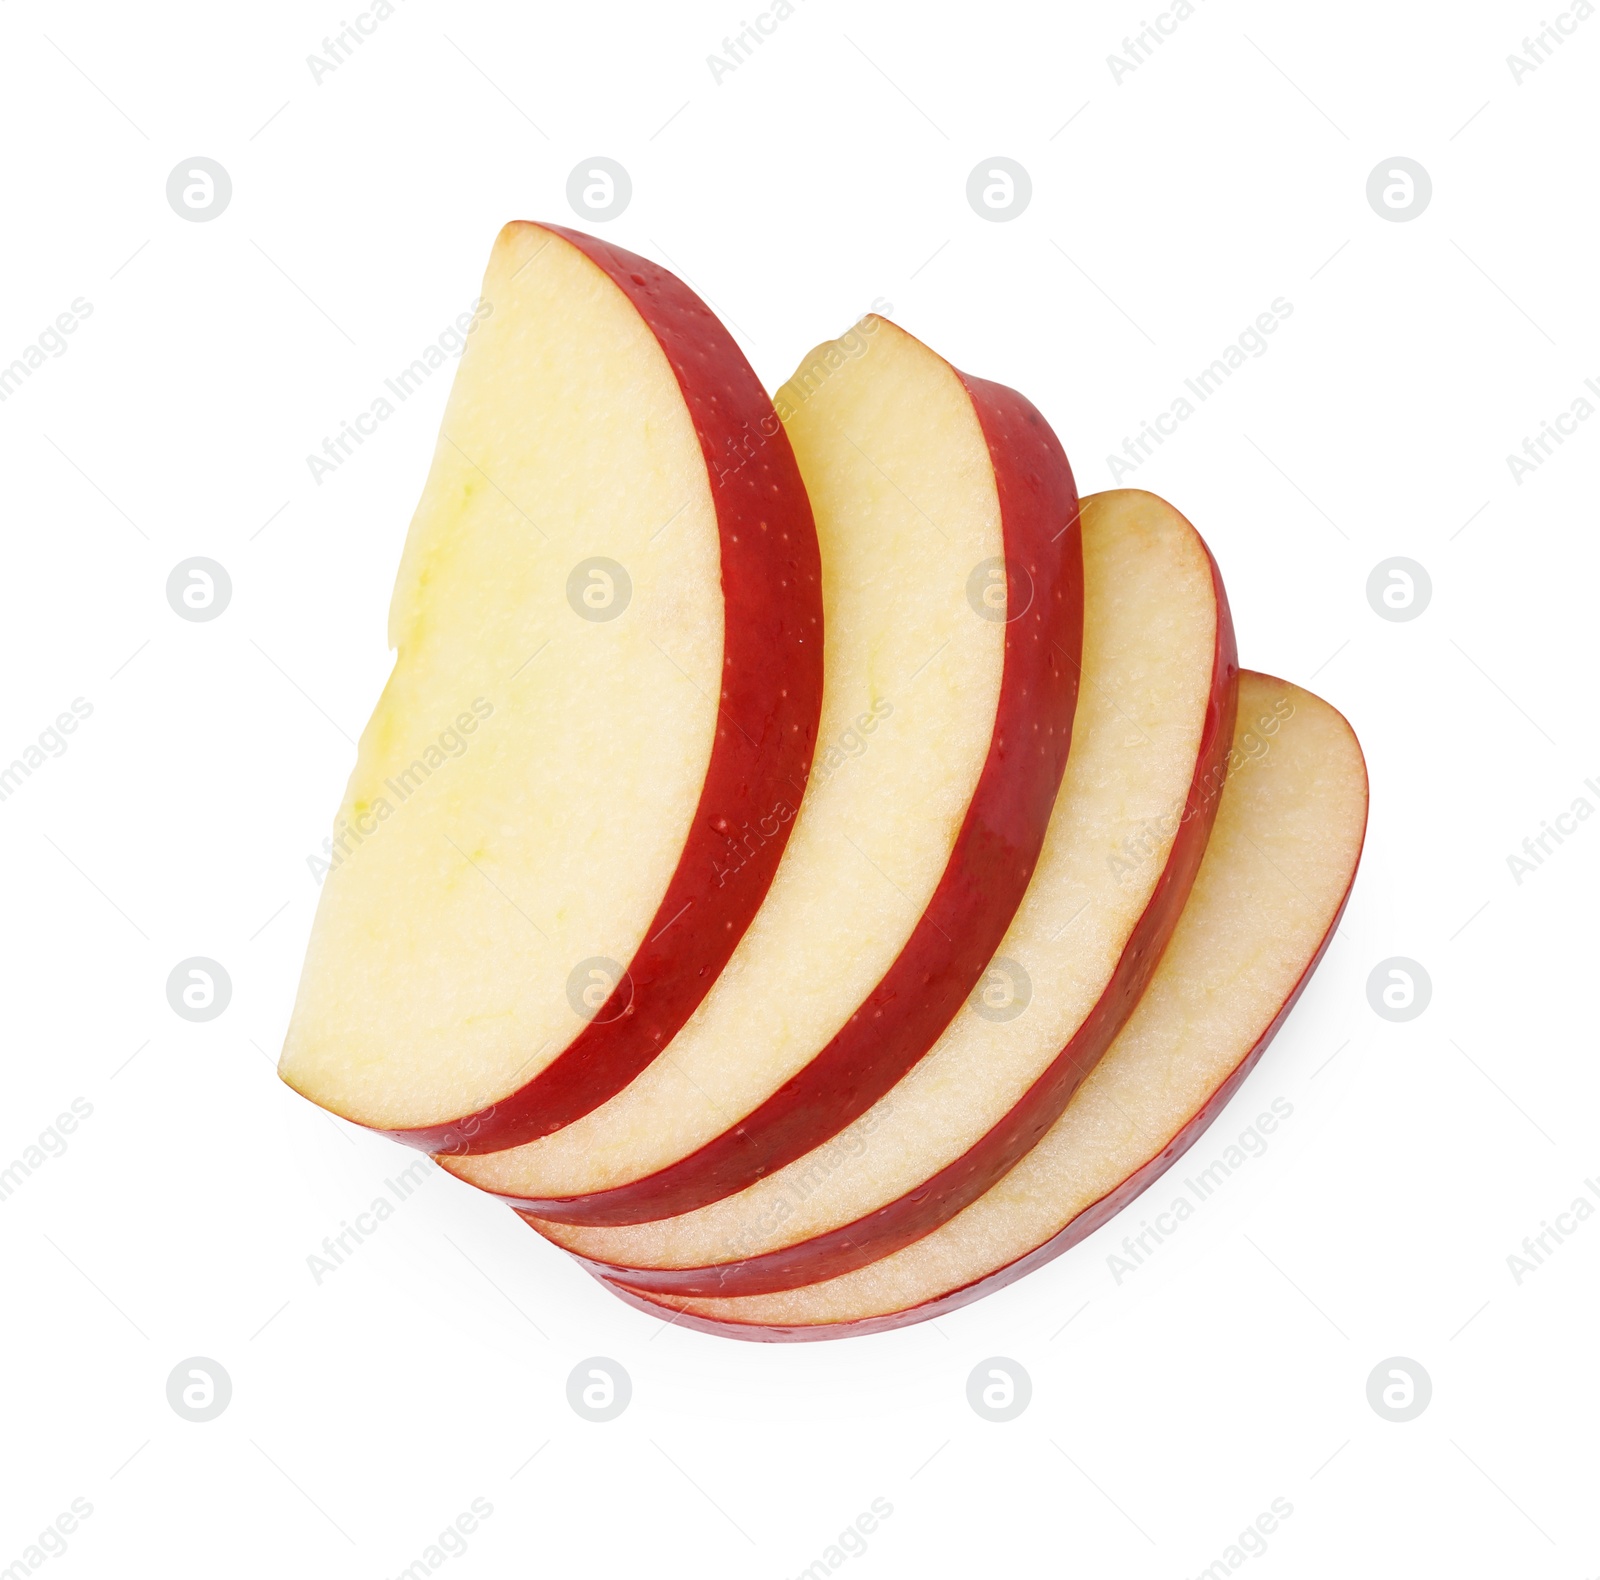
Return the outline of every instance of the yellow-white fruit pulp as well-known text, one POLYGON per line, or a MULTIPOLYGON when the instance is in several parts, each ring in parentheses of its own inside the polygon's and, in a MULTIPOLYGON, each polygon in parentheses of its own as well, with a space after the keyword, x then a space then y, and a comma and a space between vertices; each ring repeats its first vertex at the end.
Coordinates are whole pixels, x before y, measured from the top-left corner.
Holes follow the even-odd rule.
POLYGON ((724 636, 719 534, 706 462, 676 378, 661 345, 623 292, 573 244, 533 224, 504 229, 490 259, 479 313, 449 399, 433 463, 402 557, 389 620, 396 665, 364 735, 338 820, 346 852, 326 878, 281 1067, 284 1080, 324 1107, 368 1125, 407 1127, 444 1122, 483 1108, 519 1088, 553 1060, 586 1023, 568 991, 571 972, 584 960, 629 961, 644 935, 678 862, 713 751, 724 636), (623 566, 631 590, 611 571, 573 574, 596 557, 623 566))
POLYGON ((982 1139, 1050 1065, 1099 1000, 1166 866, 1196 770, 1213 683, 1219 610, 1209 556, 1191 524, 1154 494, 1122 489, 1083 502, 1084 624, 1081 681, 1069 760, 1031 885, 1000 947, 986 985, 1000 998, 999 1013, 964 1009, 921 1063, 836 1141, 718 1203, 668 1220, 615 1228, 546 1225, 552 1239, 583 1254, 625 1266, 682 1267, 736 1261, 845 1225, 915 1189, 982 1139))
POLYGON ((816 762, 768 897, 714 987, 665 1052, 616 1097, 562 1130, 520 1148, 446 1162, 451 1170, 485 1188, 522 1196, 565 1197, 601 1190, 655 1173, 733 1127, 814 1057, 850 1018, 903 949, 945 869, 989 750, 1003 669, 1005 622, 987 617, 967 593, 974 569, 1004 553, 992 460, 971 399, 954 369, 919 342, 883 319, 868 318, 845 338, 816 349, 776 398, 814 509, 823 569, 824 695, 816 762))
POLYGON ((834 1279, 781 1293, 729 1299, 653 1297, 674 1308, 725 1321, 793 1325, 845 1322, 902 1311, 963 1287, 1035 1250, 1156 1156, 1181 1133, 1265 1033, 1300 980, 1343 900, 1361 848, 1367 805, 1366 775, 1359 746, 1343 717, 1313 694, 1268 676, 1241 675, 1235 760, 1198 878, 1167 953, 1134 1015, 1053 1128, 1010 1173, 949 1223, 895 1254, 834 1279))

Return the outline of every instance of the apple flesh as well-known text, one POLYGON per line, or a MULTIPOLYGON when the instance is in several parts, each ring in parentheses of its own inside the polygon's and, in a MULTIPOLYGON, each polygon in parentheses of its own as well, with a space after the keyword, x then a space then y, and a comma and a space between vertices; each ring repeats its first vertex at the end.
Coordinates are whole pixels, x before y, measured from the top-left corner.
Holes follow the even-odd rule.
POLYGON ((817 349, 776 397, 815 511, 823 561, 826 673, 819 755, 767 901, 697 1013, 664 1054, 613 1100, 560 1132, 516 1149, 444 1162, 458 1176, 553 1221, 614 1226, 692 1211, 732 1194, 809 1152, 858 1118, 928 1053, 986 969, 1028 886, 1046 830, 1070 745, 1082 643, 1082 567, 1077 497, 1065 455, 1041 415, 1016 392, 963 375, 895 325, 869 316, 848 338, 817 349))
POLYGON ((598 1270, 634 1288, 706 1296, 761 1294, 835 1277, 917 1240, 982 1195, 1048 1130, 1134 1008, 1182 912, 1216 813, 1233 735, 1238 671, 1233 632, 1219 574, 1198 532, 1166 502, 1144 491, 1122 490, 1086 498, 1081 512, 1085 618, 1082 679, 1069 760, 1034 877, 980 988, 928 1055, 847 1132, 738 1193, 687 1215, 632 1226, 603 1228, 529 1221, 598 1270))
POLYGON ((684 284, 654 264, 573 231, 516 222, 494 244, 476 324, 451 392, 434 461, 404 549, 389 618, 396 664, 363 737, 343 805, 281 1066, 283 1079, 326 1110, 424 1147, 462 1151, 524 1143, 597 1108, 651 1062, 692 1014, 750 923, 775 873, 791 821, 760 822, 798 797, 816 742, 822 659, 820 566, 810 508, 785 435, 753 372, 715 317, 684 284))
POLYGON ((1160 968, 1123 1031, 1043 1140, 983 1197, 924 1239, 843 1276, 779 1293, 723 1299, 645 1294, 611 1283, 613 1291, 643 1310, 704 1331, 765 1341, 821 1339, 893 1328, 939 1316, 1020 1277, 1080 1241, 1145 1189, 1197 1140, 1222 1109, 1279 1029, 1330 941, 1354 879, 1365 831, 1368 791, 1361 751, 1345 719, 1310 692, 1248 671, 1241 677, 1237 729, 1226 788, 1200 873, 1160 968))

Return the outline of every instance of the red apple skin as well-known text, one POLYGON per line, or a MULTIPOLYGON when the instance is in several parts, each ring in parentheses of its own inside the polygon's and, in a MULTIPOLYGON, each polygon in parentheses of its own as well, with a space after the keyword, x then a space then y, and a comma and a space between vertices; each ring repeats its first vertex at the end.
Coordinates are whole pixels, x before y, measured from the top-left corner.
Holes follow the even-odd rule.
POLYGON ((1289 1016, 1329 947, 1346 907, 1359 863, 1360 850, 1336 912, 1312 957, 1270 1025, 1247 1054, 1188 1124, 1158 1153, 1103 1198, 1088 1207, 1050 1239, 1010 1263, 958 1289, 903 1310, 853 1322, 789 1326, 748 1324, 707 1318, 674 1310, 595 1271, 594 1276, 622 1300, 651 1316, 709 1334, 755 1342, 813 1342, 890 1331, 940 1317, 999 1290, 1058 1257, 1096 1231, 1159 1179, 1211 1127, 1261 1058, 1289 1016))
POLYGON ((689 834, 657 912, 612 996, 555 1060, 522 1087, 484 1110, 441 1125, 388 1131, 395 1139, 434 1153, 476 1154, 518 1146, 568 1125, 614 1096, 661 1052, 704 998, 764 899, 782 854, 815 750, 822 697, 823 620, 820 556, 811 506, 787 437, 761 384, 724 326, 694 292, 661 266, 578 231, 545 225, 585 254, 623 291, 657 337, 675 373, 705 456, 716 509, 726 614, 722 687, 715 741, 689 834))
POLYGON ((577 1257, 591 1271, 640 1291, 723 1298, 771 1293, 836 1277, 888 1255, 939 1227, 989 1189, 1048 1131, 1137 1005, 1167 946, 1199 869, 1219 805, 1234 735, 1239 673, 1235 634, 1220 571, 1207 549, 1217 607, 1217 625, 1210 693, 1196 766, 1167 863, 1099 1001, 1064 1048, 1000 1122, 962 1155, 910 1192, 855 1221, 775 1251, 728 1263, 686 1268, 632 1268, 577 1257))
POLYGON ((1083 625, 1083 569, 1078 497, 1068 461, 1053 431, 1029 401, 1007 387, 960 374, 975 407, 996 473, 1009 608, 1025 611, 1008 621, 995 725, 984 766, 940 882, 901 953, 852 1018, 802 1070, 734 1127, 673 1165, 614 1189, 577 1197, 541 1200, 504 1196, 514 1207, 548 1220, 589 1225, 622 1225, 682 1214, 735 1193, 828 1140, 866 1111, 927 1053, 987 968, 1031 879, 1067 760, 1077 696, 1083 625))

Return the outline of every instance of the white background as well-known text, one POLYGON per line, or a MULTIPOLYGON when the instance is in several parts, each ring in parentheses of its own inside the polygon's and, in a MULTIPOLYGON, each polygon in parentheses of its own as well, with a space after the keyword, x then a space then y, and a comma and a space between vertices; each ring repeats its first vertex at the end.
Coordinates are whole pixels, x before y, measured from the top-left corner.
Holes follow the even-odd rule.
POLYGON ((10 0, 0 9, 1 365, 81 295, 94 312, 0 408, 4 538, 0 760, 19 754, 77 696, 94 714, 0 809, 6 977, 1 1166, 81 1097, 93 1115, 0 1205, 5 1380, 0 1449, 0 1568, 78 1496, 94 1507, 49 1574, 394 1576, 478 1496, 494 1508, 450 1575, 795 1576, 877 1497, 894 1506, 849 1574, 1194 1576, 1278 1496, 1294 1508, 1249 1572, 1584 1576, 1600 1568, 1593 1432, 1600 1221, 1586 1223, 1519 1286, 1505 1258, 1599 1174, 1592 913, 1600 827, 1589 822, 1518 886, 1505 859, 1600 774, 1594 695, 1596 421, 1518 484, 1504 458, 1598 378, 1593 147, 1599 18, 1517 85, 1505 59, 1548 12, 1516 4, 1288 6, 1209 0, 1120 85, 1106 63, 1149 9, 986 3, 961 20, 923 5, 807 0, 718 85, 705 59, 756 5, 552 7, 409 0, 320 85, 305 60, 350 12, 329 4, 69 6, 10 0), (1339 938, 1285 1033, 1193 1159, 1205 1164, 1276 1096, 1295 1116, 1148 1264, 1117 1285, 1106 1265, 1124 1221, 1007 1291, 929 1326, 844 1343, 758 1347, 682 1332, 624 1308, 492 1202, 435 1174, 337 1273, 315 1284, 306 1260, 411 1155, 329 1120, 278 1083, 273 1068, 318 890, 308 874, 384 675, 388 589, 447 390, 442 375, 320 486, 305 460, 471 302, 496 228, 514 216, 570 222, 567 173, 594 154, 621 161, 635 194, 606 236, 675 267, 720 310, 768 386, 875 300, 964 369, 1023 389, 1058 428, 1086 493, 1112 483, 1107 457, 1279 296, 1295 309, 1270 342, 1131 479, 1171 498, 1207 534, 1228 579, 1244 662, 1314 686, 1350 716, 1369 754, 1374 796, 1365 864, 1339 938), (567 1407, 566 1375, 588 1355, 614 1356, 634 1380, 628 1412, 597 1426, 567 1407), (235 991, 220 1019, 190 1025, 167 1007, 167 973, 193 954, 222 961, 235 991), (185 623, 165 601, 167 573, 191 554, 226 565, 234 599, 214 623, 185 623), (1367 974, 1389 955, 1421 961, 1434 983, 1428 1011, 1397 1026, 1368 1008, 1367 974), (981 1421, 965 1401, 973 1365, 998 1354, 1027 1368, 1034 1400, 1011 1424, 981 1421), (1428 568, 1433 602, 1411 623, 1380 620, 1364 594, 1371 568, 1397 554, 1428 568), (1034 183, 1026 213, 990 224, 965 201, 968 172, 995 154, 1019 160, 1034 183), (1381 1420, 1365 1398, 1372 1367, 1398 1354, 1431 1374, 1432 1405, 1408 1425, 1381 1420), (1368 172, 1398 154, 1428 169, 1434 198, 1417 219, 1388 223, 1366 201, 1368 172), (199 154, 231 173, 228 211, 188 224, 166 202, 168 172, 199 154), (168 1408, 167 1374, 191 1355, 227 1369, 233 1402, 207 1425, 168 1408))

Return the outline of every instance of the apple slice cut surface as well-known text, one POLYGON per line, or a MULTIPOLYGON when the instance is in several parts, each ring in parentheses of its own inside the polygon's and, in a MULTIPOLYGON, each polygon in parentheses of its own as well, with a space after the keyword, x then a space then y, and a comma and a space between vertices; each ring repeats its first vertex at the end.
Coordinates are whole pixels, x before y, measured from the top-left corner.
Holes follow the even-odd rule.
POLYGON ((491 1155, 443 1160, 457 1175, 555 1220, 592 1224, 632 1223, 694 1210, 742 1189, 819 1145, 865 1112, 928 1052, 988 966, 1033 873, 1067 757, 1081 659, 1082 566, 1077 497, 1065 455, 1041 415, 1016 392, 963 375, 897 326, 870 316, 844 338, 817 348, 775 398, 815 509, 823 566, 826 678, 818 754, 769 896, 717 983, 665 1053, 610 1102, 553 1136, 491 1155))
POLYGON ((280 1068, 288 1084, 332 1112, 434 1150, 513 1146, 602 1105, 660 1053, 700 1002, 752 919, 776 869, 792 820, 771 813, 796 802, 816 743, 822 656, 820 563, 806 491, 770 402, 728 334, 687 286, 654 264, 574 231, 516 222, 500 233, 395 584, 388 631, 397 661, 365 733, 328 850, 329 865, 280 1068), (732 851, 740 851, 737 882, 724 881, 732 851), (771 829, 745 850, 742 829, 771 829))
POLYGON ((822 1339, 889 1329, 938 1316, 1014 1280, 1082 1240, 1161 1176, 1214 1121, 1283 1023, 1333 935, 1354 878, 1365 832, 1368 784, 1360 748, 1346 721, 1324 701, 1286 682, 1246 671, 1241 677, 1234 756, 1202 867, 1168 950, 1132 1018, 1044 1139, 985 1195, 924 1239, 840 1277, 777 1293, 726 1299, 647 1294, 608 1284, 630 1304, 707 1332, 764 1341, 822 1339))
POLYGON ((837 1276, 921 1237, 983 1194, 1045 1133, 1132 1011, 1176 924, 1205 850, 1232 747, 1238 671, 1233 633, 1219 574, 1200 536, 1175 509, 1147 491, 1121 490, 1085 499, 1081 516, 1084 581, 1083 667, 1070 756, 1033 881, 982 982, 931 1052, 849 1130, 736 1195, 679 1218, 610 1229, 536 1222, 552 1239, 631 1287, 699 1295, 755 1295, 837 1276))

